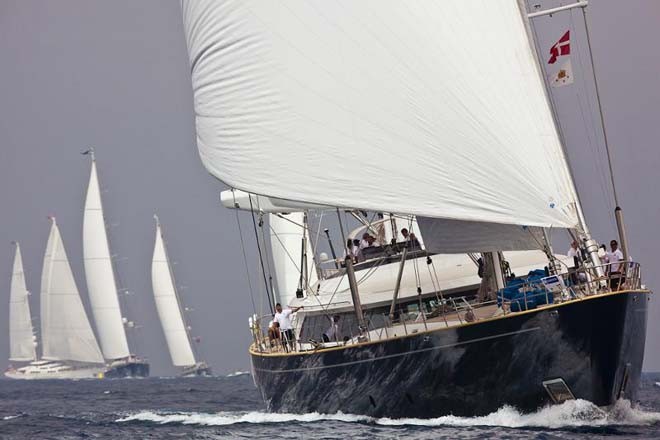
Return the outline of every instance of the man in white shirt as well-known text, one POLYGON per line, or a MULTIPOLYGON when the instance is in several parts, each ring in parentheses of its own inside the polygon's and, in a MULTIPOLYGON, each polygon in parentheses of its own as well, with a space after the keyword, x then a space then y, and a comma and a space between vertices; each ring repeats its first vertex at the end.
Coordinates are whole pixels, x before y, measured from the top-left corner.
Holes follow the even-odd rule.
POLYGON ((291 321, 291 314, 294 313, 303 308, 303 306, 283 309, 280 303, 276 303, 276 312, 273 321, 278 323, 280 328, 281 333, 285 335, 287 341, 291 349, 293 349, 295 345, 293 327, 291 321))
POLYGON ((613 289, 618 289, 625 280, 624 276, 621 275, 622 263, 620 262, 624 261, 622 250, 618 249, 618 244, 616 240, 612 240, 610 243, 611 251, 607 253, 606 259, 607 263, 610 263, 609 269, 610 277, 610 287, 613 289))
POLYGON ((579 274, 579 276, 577 272, 580 260, 580 252, 578 248, 578 242, 575 240, 573 240, 569 249, 567 252, 567 257, 571 258, 573 262, 574 269, 570 273, 569 277, 573 284, 577 284, 580 276, 585 274, 579 274))
POLYGON ((576 257, 580 258, 580 253, 578 247, 578 243, 575 239, 571 242, 571 246, 567 252, 567 256, 572 258, 576 257))

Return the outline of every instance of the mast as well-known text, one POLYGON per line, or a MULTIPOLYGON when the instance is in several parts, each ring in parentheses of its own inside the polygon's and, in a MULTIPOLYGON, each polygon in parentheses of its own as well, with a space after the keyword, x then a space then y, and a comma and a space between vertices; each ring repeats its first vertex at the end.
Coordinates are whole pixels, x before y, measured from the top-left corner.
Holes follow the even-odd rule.
POLYGON ((27 289, 19 242, 14 242, 15 246, 15 252, 11 282, 9 311, 10 349, 10 361, 37 361, 36 345, 37 345, 31 318, 29 302, 29 292, 27 289))
POLYGON ((170 262, 161 225, 157 216, 154 215, 156 226, 156 236, 152 264, 152 281, 153 291, 159 317, 163 328, 173 364, 177 366, 191 366, 196 365, 196 358, 190 336, 189 328, 182 309, 180 297, 174 279, 174 274, 170 262))
POLYGON ((128 343, 119 301, 113 264, 110 252, 97 173, 94 151, 89 149, 92 158, 90 177, 85 203, 83 226, 83 251, 85 272, 92 311, 96 325, 103 353, 106 359, 116 359, 127 358, 130 354, 128 343))

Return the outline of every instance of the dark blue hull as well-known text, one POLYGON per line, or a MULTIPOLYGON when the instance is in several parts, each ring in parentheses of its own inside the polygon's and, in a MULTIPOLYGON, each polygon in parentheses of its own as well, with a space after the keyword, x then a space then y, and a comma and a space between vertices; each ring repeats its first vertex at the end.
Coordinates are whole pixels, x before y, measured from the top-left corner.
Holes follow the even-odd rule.
POLYGON ((267 355, 251 352, 255 381, 269 410, 279 412, 341 412, 382 417, 410 417, 427 418, 450 414, 470 416, 488 414, 508 404, 528 413, 552 401, 542 382, 555 379, 563 379, 575 397, 588 400, 600 406, 609 405, 620 397, 635 400, 641 374, 646 330, 648 291, 633 291, 602 295, 453 328, 436 330, 394 339, 308 353, 267 355))
POLYGON ((105 371, 104 376, 106 378, 120 378, 143 377, 149 377, 149 364, 145 362, 131 362, 124 364, 110 367, 105 371))

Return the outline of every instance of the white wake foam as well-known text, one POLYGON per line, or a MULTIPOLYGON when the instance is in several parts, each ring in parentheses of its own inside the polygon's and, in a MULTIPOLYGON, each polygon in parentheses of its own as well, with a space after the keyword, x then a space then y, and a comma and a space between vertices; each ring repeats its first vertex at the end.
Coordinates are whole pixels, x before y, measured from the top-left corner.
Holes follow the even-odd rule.
POLYGON ((215 414, 193 413, 160 414, 149 411, 145 411, 119 419, 117 422, 142 421, 147 421, 162 424, 174 423, 185 424, 193 424, 209 426, 220 426, 244 423, 256 424, 273 423, 283 423, 298 422, 305 423, 321 421, 366 422, 373 420, 372 418, 365 416, 359 416, 339 413, 330 415, 317 413, 297 414, 253 412, 242 413, 236 412, 222 412, 215 414))
POLYGON ((430 419, 404 418, 400 419, 380 418, 339 413, 335 414, 308 413, 304 414, 286 414, 255 412, 221 412, 216 414, 194 413, 159 413, 144 411, 121 418, 116 422, 143 421, 164 424, 172 423, 211 426, 223 426, 244 423, 251 424, 332 421, 351 423, 363 423, 390 426, 453 426, 457 427, 480 426, 494 426, 514 428, 530 427, 554 429, 587 426, 596 427, 602 426, 649 425, 660 422, 660 412, 649 412, 633 408, 628 401, 620 401, 613 407, 606 411, 585 400, 567 401, 560 405, 549 406, 530 414, 524 414, 511 407, 506 406, 488 415, 480 417, 468 417, 446 416, 430 419))
POLYGON ((22 414, 18 414, 18 415, 5 416, 1 419, 5 421, 17 418, 22 417, 22 414))
POLYGON ((231 377, 243 376, 244 375, 248 375, 251 373, 248 371, 236 371, 234 372, 229 374, 228 373, 226 377, 230 378, 231 377))

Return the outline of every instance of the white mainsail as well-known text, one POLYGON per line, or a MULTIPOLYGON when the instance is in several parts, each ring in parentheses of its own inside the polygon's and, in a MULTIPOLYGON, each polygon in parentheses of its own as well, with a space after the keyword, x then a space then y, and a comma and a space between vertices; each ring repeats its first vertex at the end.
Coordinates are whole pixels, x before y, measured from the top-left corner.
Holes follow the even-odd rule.
POLYGON ((36 339, 32 323, 29 302, 29 293, 27 289, 26 284, 20 247, 19 243, 15 243, 15 254, 11 282, 9 315, 10 331, 10 361, 31 361, 36 360, 36 339))
POLYGON ((83 226, 83 248, 85 272, 89 296, 93 314, 103 354, 106 359, 116 359, 128 357, 130 353, 121 313, 107 236, 95 161, 93 157, 89 183, 85 202, 83 226))
POLYGON ((256 194, 316 204, 366 209, 464 221, 533 226, 574 228, 579 223, 576 194, 528 33, 523 5, 517 0, 321 1, 276 2, 261 0, 226 1, 210 0, 183 0, 182 9, 192 74, 198 146, 203 163, 212 174, 233 187, 256 194))
POLYGON ((104 360, 84 309, 70 266, 55 219, 52 217, 52 224, 45 253, 41 283, 41 329, 43 352, 43 358, 50 360, 67 360, 102 364, 104 360))
POLYGON ((162 235, 161 226, 156 216, 156 236, 152 264, 152 281, 153 291, 158 313, 168 346, 172 361, 175 366, 191 366, 196 364, 187 329, 182 314, 174 280, 162 235))

